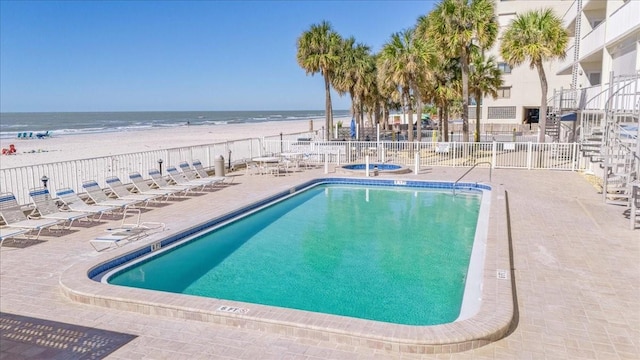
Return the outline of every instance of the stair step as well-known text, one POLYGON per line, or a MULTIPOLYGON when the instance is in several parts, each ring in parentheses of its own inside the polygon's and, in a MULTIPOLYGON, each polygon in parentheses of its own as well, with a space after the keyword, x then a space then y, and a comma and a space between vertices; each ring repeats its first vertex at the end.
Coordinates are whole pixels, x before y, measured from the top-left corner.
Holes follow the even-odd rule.
POLYGON ((624 206, 628 206, 629 205, 629 201, 627 200, 610 200, 608 199, 604 201, 608 204, 624 206))

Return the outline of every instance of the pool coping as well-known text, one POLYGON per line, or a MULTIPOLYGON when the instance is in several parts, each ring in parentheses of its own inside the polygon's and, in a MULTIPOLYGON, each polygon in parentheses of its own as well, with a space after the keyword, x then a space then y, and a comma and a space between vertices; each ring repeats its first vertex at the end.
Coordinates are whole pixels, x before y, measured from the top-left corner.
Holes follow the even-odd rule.
MULTIPOLYGON (((477 314, 465 320, 447 324, 430 326, 401 325, 312 312, 170 293, 102 284, 89 278, 88 274, 116 258, 133 254, 156 243, 171 234, 153 234, 135 249, 121 248, 92 260, 75 264, 60 275, 59 283, 63 294, 71 300, 86 304, 146 314, 209 322, 224 325, 312 339, 392 351, 412 353, 448 353, 464 351, 480 347, 500 339, 506 335, 514 317, 514 305, 510 268, 508 227, 505 192, 501 185, 492 186, 491 201, 483 277, 482 302, 477 314)), ((329 178, 318 178, 289 189, 294 192, 310 183, 329 178)), ((275 197, 282 196, 283 191, 254 203, 256 206, 275 197)), ((415 180, 390 180, 376 179, 375 181, 389 181, 410 184, 415 180)), ((457 188, 475 184, 460 183, 457 188)), ((362 179, 344 179, 350 181, 355 180, 361 183, 362 179)))

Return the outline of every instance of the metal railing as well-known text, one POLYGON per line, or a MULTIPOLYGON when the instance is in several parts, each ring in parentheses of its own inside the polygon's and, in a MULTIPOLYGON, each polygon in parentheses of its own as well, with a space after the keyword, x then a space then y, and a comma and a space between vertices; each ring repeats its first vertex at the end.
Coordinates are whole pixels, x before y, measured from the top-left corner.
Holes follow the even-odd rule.
POLYGON ((29 204, 28 190, 41 185, 41 178, 46 175, 50 192, 55 193, 56 189, 69 187, 78 193, 82 192, 82 181, 95 180, 102 185, 107 176, 117 176, 124 182, 129 182, 129 173, 136 171, 147 177, 148 170, 177 164, 181 161, 191 162, 196 159, 200 160, 206 168, 213 168, 216 158, 224 156, 226 168, 242 166, 251 158, 268 155, 277 155, 284 152, 302 153, 307 163, 318 165, 328 163, 334 165, 364 161, 367 155, 372 162, 392 163, 414 168, 417 159, 419 167, 470 167, 479 162, 495 168, 528 169, 546 169, 572 171, 584 169, 584 160, 579 157, 579 143, 491 142, 472 143, 454 142, 344 141, 315 141, 310 137, 299 135, 286 138, 254 138, 212 144, 126 154, 5 169, 0 169, 0 192, 13 192, 21 204, 29 204), (162 159, 162 165, 157 161, 162 159))

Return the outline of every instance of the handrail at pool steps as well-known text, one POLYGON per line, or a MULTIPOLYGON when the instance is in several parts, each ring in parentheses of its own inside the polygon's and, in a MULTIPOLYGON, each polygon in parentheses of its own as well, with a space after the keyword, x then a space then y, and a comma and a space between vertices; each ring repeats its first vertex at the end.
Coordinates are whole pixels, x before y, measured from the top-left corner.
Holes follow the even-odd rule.
POLYGON ((488 164, 489 166, 489 182, 493 181, 492 180, 492 163, 487 161, 483 161, 481 162, 477 162, 461 176, 454 182, 452 186, 453 190, 453 196, 457 195, 456 194, 456 187, 457 183, 475 168, 479 165, 482 164, 488 164))

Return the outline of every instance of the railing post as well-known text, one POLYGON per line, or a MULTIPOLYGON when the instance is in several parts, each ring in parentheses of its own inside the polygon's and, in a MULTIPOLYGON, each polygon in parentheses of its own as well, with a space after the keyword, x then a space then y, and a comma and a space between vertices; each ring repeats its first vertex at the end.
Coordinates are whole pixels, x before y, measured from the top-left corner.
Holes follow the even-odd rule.
POLYGON ((533 146, 532 142, 528 142, 527 159, 527 169, 530 170, 531 170, 532 166, 532 160, 533 154, 532 150, 533 146))
POLYGON ((492 168, 495 168, 497 161, 497 142, 494 140, 492 143, 492 168))

